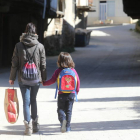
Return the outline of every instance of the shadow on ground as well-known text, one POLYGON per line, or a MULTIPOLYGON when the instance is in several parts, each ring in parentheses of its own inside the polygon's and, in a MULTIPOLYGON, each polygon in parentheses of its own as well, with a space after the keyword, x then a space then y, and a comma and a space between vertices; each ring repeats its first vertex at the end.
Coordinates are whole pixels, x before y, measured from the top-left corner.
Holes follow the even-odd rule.
MULTIPOLYGON (((83 99, 78 99, 78 102, 111 102, 115 101, 113 102, 118 101, 116 102, 121 101, 140 101, 140 96, 136 96, 134 97, 116 97, 112 98, 112 97, 107 98, 109 97, 103 98, 97 98, 83 99)), ((45 101, 48 102, 58 102, 55 100, 51 101, 45 101)), ((37 101, 40 102, 45 102, 43 101, 37 101)))
MULTIPOLYGON (((117 130, 123 130, 136 129, 140 129, 140 120, 121 120, 119 121, 109 121, 93 122, 76 123, 72 123, 71 125, 72 129, 72 132, 77 131, 100 131, 117 130)), ((46 135, 55 135, 56 133, 60 133, 60 125, 56 124, 52 124, 54 125, 40 125, 40 129, 39 134, 46 135)), ((23 135, 24 127, 24 126, 15 125, 13 126, 6 126, 7 131, 3 130, 0 130, 0 134, 13 135, 23 135)), ((36 134, 38 134, 37 132, 36 134)))

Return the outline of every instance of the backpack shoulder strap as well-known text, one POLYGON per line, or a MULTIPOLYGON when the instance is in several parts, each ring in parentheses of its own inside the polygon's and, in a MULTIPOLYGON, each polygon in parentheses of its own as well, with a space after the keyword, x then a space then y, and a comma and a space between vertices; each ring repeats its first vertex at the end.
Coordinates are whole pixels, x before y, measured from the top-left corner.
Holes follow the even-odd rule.
POLYGON ((37 46, 36 44, 36 48, 35 48, 32 56, 31 59, 32 60, 35 52, 37 48, 37 46))

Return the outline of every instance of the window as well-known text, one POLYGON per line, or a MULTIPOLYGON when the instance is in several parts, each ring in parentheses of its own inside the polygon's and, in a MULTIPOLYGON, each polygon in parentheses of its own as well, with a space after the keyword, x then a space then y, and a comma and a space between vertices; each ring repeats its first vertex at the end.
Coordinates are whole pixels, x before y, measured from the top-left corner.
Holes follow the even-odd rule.
POLYGON ((100 19, 103 23, 106 19, 106 17, 107 5, 106 1, 100 1, 100 19))
POLYGON ((114 17, 115 15, 115 1, 107 1, 107 17, 114 17))
POLYGON ((60 0, 58 0, 58 11, 64 12, 63 11, 63 2, 60 0))

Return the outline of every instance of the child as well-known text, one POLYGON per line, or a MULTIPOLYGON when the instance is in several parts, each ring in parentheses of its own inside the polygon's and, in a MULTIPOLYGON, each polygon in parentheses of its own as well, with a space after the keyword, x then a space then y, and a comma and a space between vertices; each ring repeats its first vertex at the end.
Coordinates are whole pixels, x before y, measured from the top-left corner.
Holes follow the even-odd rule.
MULTIPOLYGON (((72 112, 73 103, 74 103, 75 92, 74 91, 70 93, 64 93, 59 91, 58 94, 58 99, 57 103, 58 109, 57 107, 58 118, 61 124, 61 132, 63 133, 67 131, 68 132, 70 132, 71 129, 70 124, 72 112)), ((78 94, 80 86, 80 82, 79 77, 75 69, 74 70, 75 65, 72 59, 72 58, 69 53, 65 52, 61 52, 58 57, 57 66, 58 64, 58 69, 56 69, 51 79, 42 83, 44 84, 42 85, 47 86, 53 84, 56 82, 59 74, 64 68, 71 68, 71 70, 75 72, 77 79, 77 83, 76 90, 77 94, 78 94)))

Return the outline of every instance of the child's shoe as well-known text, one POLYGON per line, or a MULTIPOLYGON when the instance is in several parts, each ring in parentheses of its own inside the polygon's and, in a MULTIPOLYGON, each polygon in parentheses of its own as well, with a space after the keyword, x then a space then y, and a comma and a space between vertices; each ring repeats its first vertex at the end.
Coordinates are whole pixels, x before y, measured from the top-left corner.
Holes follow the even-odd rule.
POLYGON ((66 132, 66 122, 67 124, 66 120, 63 120, 62 124, 61 125, 61 131, 62 133, 66 132))
POLYGON ((66 127, 66 132, 70 132, 71 131, 71 127, 66 127))

